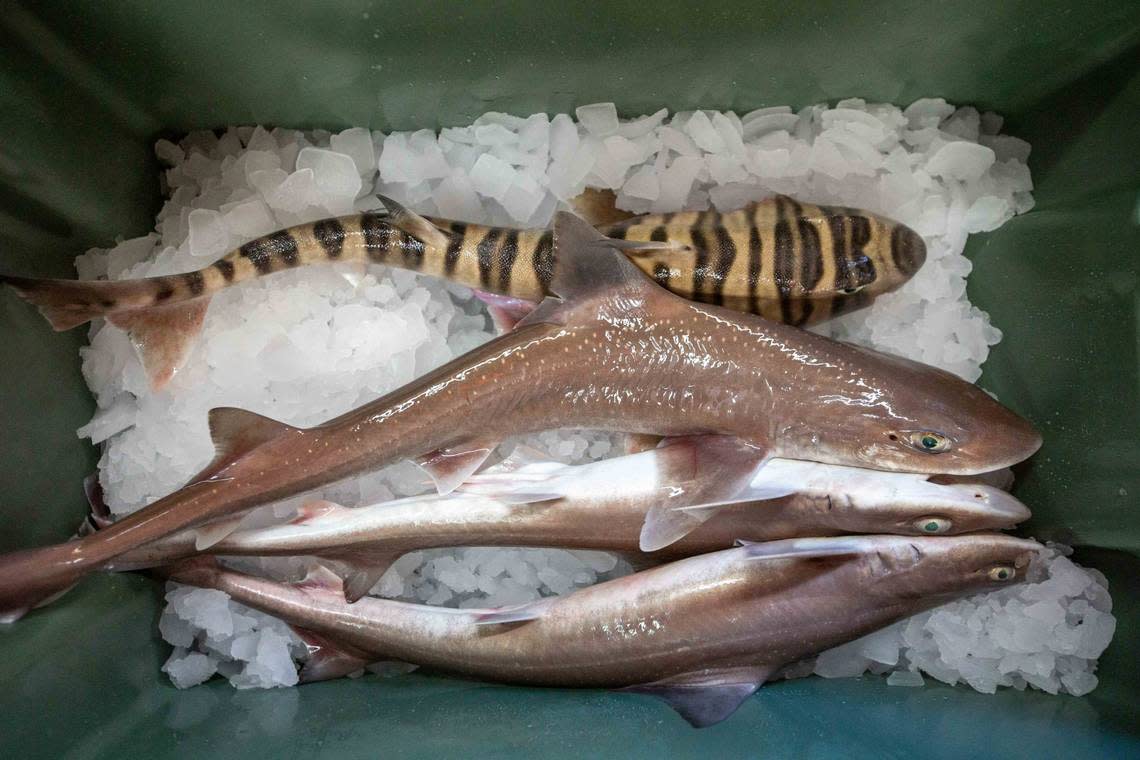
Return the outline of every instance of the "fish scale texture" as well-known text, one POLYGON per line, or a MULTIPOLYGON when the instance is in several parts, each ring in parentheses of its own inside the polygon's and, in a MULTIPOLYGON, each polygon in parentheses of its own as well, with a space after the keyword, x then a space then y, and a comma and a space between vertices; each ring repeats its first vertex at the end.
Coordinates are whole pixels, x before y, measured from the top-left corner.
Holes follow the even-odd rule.
MULTIPOLYGON (((736 207, 781 192, 806 201, 860 207, 908 224, 925 238, 928 262, 909 283, 865 310, 814 329, 823 333, 924 361, 973 381, 1000 332, 965 298, 970 262, 962 255, 967 233, 994 229, 1033 206, 1027 142, 1000 133, 1001 117, 927 98, 904 109, 855 99, 801 109, 769 108, 744 114, 697 111, 620 120, 612 103, 582 106, 574 116, 486 114, 467 127, 386 134, 356 128, 337 133, 239 127, 156 143, 167 197, 153 233, 78 258, 80 277, 124 279, 199 269, 238 245, 285 226, 382 206, 373 193, 388 195, 421 213, 503 226, 545 226, 557 209, 587 186, 614 189, 621 208, 634 212, 736 207)), ((482 305, 466 288, 383 266, 309 266, 231 288, 215 295, 194 352, 164 391, 152 392, 125 333, 101 323, 93 325, 82 367, 100 408, 79 434, 105 446, 99 473, 112 512, 124 515, 177 488, 213 455, 204 414, 214 406, 238 406, 296 425, 311 425, 370 401, 483 342, 494 334, 482 305)), ((461 549, 409 553, 382 578, 373 593, 450 606, 504 606, 564 592, 628 571, 628 566, 598 552, 461 549)), ((176 589, 162 621, 162 632, 177 647, 166 669, 175 684, 186 687, 220 672, 241 688, 296 683, 289 659, 304 653, 292 632, 255 613, 176 589)), ((931 612, 923 636, 903 637, 897 666, 991 690, 990 682, 1078 692, 1090 688, 1091 644, 1047 662, 1041 637, 1022 641, 1014 675, 987 677, 936 658, 964 645, 936 635, 939 618, 931 612)), ((427 485, 421 473, 407 462, 321 491, 320 496, 351 506, 421 492, 427 485)), ((525 440, 560 462, 584 462, 616 453, 611 435, 553 431, 525 440)), ((817 673, 886 672, 891 655, 881 635, 869 655, 861 648, 837 666, 834 652, 819 658, 817 673)), ((1055 598, 1069 620, 1091 615, 1101 640, 1110 626, 1089 593, 1055 598)), ((986 642, 997 642, 1001 623, 1033 616, 1010 602, 986 617, 986 642)), ((293 512, 298 498, 267 507, 258 518, 267 522, 293 512)), ((286 560, 251 562, 258 570, 283 575, 296 569, 286 560)), ((982 612, 960 609, 955 620, 982 612)), ((1034 611, 1057 618, 1054 606, 1034 611)))

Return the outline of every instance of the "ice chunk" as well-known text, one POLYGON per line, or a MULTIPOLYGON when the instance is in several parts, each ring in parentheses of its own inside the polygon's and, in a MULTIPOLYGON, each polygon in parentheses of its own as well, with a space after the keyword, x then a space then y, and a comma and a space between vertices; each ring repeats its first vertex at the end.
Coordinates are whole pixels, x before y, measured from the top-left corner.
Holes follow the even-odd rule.
POLYGON ((432 192, 432 198, 441 215, 447 218, 463 221, 474 222, 482 221, 485 213, 474 186, 466 174, 461 171, 456 171, 440 182, 432 192))
POLYGON ((962 225, 964 230, 969 233, 990 231, 998 228, 1014 215, 1014 210, 1006 199, 993 196, 982 196, 972 203, 963 219, 962 225))
POLYGON ((518 175, 517 171, 507 163, 491 154, 487 153, 482 155, 476 162, 470 173, 470 178, 473 186, 480 194, 500 201, 507 192, 518 175))
POLYGON ((920 687, 924 686, 925 682, 920 673, 908 670, 900 670, 891 672, 887 679, 887 684, 893 686, 916 687, 920 687))
POLYGON ((557 162, 569 160, 577 149, 579 144, 579 130, 567 114, 557 114, 551 122, 550 133, 550 156, 553 161, 557 162))
POLYGON ((365 128, 350 128, 330 137, 330 146, 333 151, 349 156, 353 161, 359 174, 363 176, 368 176, 377 171, 378 166, 371 132, 365 128))
POLYGON ((181 649, 175 649, 164 665, 162 669, 170 678, 172 683, 179 689, 186 689, 204 682, 214 675, 217 671, 217 661, 204 654, 196 652, 187 652, 181 649))
POLYGON ((970 182, 976 182, 995 162, 995 154, 993 150, 984 146, 964 141, 957 141, 945 144, 932 155, 926 165, 926 170, 930 175, 970 182))
POLYGON ((599 103, 581 106, 576 109, 575 113, 580 124, 591 134, 597 137, 604 137, 617 133, 619 125, 615 103, 608 103, 599 103))
POLYGON ((696 145, 703 150, 710 153, 719 153, 726 150, 726 145, 723 138, 713 125, 708 116, 702 111, 696 111, 688 121, 686 131, 696 145))
POLYGON ((261 199, 255 198, 235 205, 224 213, 225 222, 233 236, 241 240, 249 240, 272 232, 280 227, 267 206, 261 199))
POLYGON ((643 166, 636 171, 628 178, 623 186, 623 192, 631 196, 648 200, 654 200, 658 198, 660 193, 660 185, 657 173, 652 166, 643 166))
POLYGON ((354 199, 362 187, 361 177, 354 159, 344 154, 312 147, 305 147, 299 153, 295 162, 298 170, 312 169, 317 189, 330 201, 354 199))
POLYGON ((171 166, 175 166, 181 163, 185 158, 185 153, 181 147, 165 139, 159 139, 155 144, 154 151, 157 158, 161 161, 171 166))
POLYGON ((229 249, 231 240, 228 228, 219 212, 206 209, 195 209, 189 212, 189 243, 191 256, 212 261, 218 258, 229 249))
POLYGON ((954 107, 941 98, 925 98, 916 101, 906 108, 903 113, 908 119, 912 129, 920 129, 936 127, 947 117, 955 111, 954 107))

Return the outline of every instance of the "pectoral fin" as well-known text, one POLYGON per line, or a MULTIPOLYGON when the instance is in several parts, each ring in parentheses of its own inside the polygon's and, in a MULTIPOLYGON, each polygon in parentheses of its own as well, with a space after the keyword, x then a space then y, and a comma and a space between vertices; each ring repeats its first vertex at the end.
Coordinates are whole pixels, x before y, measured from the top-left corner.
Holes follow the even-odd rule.
POLYGON ((324 500, 317 500, 311 502, 307 502, 296 510, 296 514, 288 523, 294 525, 311 525, 334 521, 353 510, 330 501, 324 500))
POLYGON ((527 504, 563 498, 566 494, 563 478, 573 475, 574 468, 551 460, 537 452, 520 445, 506 459, 483 472, 468 477, 457 489, 463 492, 482 495, 511 504, 527 504))
POLYGON ((672 544, 697 528, 716 512, 717 507, 740 502, 740 493, 746 489, 768 458, 766 449, 733 437, 708 435, 668 439, 661 446, 669 448, 669 468, 660 475, 664 484, 661 499, 648 511, 639 540, 639 548, 646 552, 656 551, 672 544))
POLYGON ((748 697, 752 695, 767 679, 772 671, 768 668, 757 667, 707 671, 683 675, 655 682, 628 687, 618 691, 645 694, 663 700, 693 726, 697 728, 704 728, 720 722, 732 715, 748 697))
POLYGON ((416 460, 416 464, 424 470, 432 480, 440 494, 451 493, 480 467, 498 444, 498 441, 475 439, 473 440, 430 452, 416 460))
POLYGON ((300 672, 300 680, 304 683, 334 679, 347 676, 362 669, 374 659, 360 651, 348 646, 335 644, 325 637, 304 628, 292 626, 293 630, 303 642, 308 650, 308 657, 300 672))
POLYGON ((366 595, 376 585, 392 563, 405 553, 405 549, 369 549, 366 545, 360 548, 319 552, 317 556, 329 562, 329 569, 336 573, 342 580, 344 596, 349 603, 354 603, 366 595))
POLYGON ((382 195, 376 195, 388 210, 388 220, 391 225, 418 239, 426 245, 430 245, 442 252, 447 249, 450 239, 448 235, 425 218, 408 209, 393 199, 382 195))
POLYGON ((474 295, 487 306, 496 327, 500 333, 506 333, 515 329, 516 325, 533 311, 537 305, 533 302, 511 296, 507 296, 475 290, 474 295))
POLYGON ((836 536, 827 537, 787 539, 764 542, 753 542, 738 540, 737 544, 745 549, 748 559, 764 560, 771 559, 808 558, 854 555, 866 552, 871 546, 865 536, 836 536))
POLYGON ((475 615, 474 622, 476 626, 502 625, 516 623, 525 623, 541 618, 549 607, 551 599, 547 598, 520 605, 493 610, 472 611, 475 615))
POLYGON ((138 353, 153 390, 160 390, 171 380, 184 361, 201 330, 210 299, 206 297, 199 299, 143 309, 108 314, 107 319, 113 324, 128 332, 132 343, 138 353))

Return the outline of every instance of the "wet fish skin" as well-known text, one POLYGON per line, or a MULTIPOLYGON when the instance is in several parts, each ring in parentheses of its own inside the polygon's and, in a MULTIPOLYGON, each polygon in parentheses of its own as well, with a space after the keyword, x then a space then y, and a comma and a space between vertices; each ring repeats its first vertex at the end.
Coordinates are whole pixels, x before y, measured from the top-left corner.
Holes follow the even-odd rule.
MULTIPOLYGON (((237 531, 205 550, 213 555, 316 556, 347 566, 346 580, 364 572, 362 593, 370 589, 391 563, 409 551, 452 546, 524 546, 609 550, 636 558, 643 565, 730 548, 739 539, 758 541, 852 533, 956 534, 1011 527, 1029 517, 1029 510, 1014 498, 998 490, 980 486, 942 486, 926 482, 923 477, 777 459, 762 467, 740 495, 719 494, 725 501, 710 518, 673 543, 655 551, 643 552, 638 540, 646 514, 662 503, 682 501, 678 491, 689 491, 703 505, 701 495, 715 492, 711 485, 692 481, 716 476, 688 470, 695 441, 688 440, 640 453, 579 466, 534 461, 473 476, 458 492, 411 497, 353 509, 325 502, 311 503, 289 524, 237 531), (761 501, 732 502, 769 488, 777 492, 794 487, 793 495, 761 501)), ((108 570, 135 570, 164 564, 199 554, 193 529, 121 555, 106 566, 108 570)))
POLYGON ((62 545, 0 557, 0 610, 15 615, 128 550, 182 530, 406 459, 419 459, 438 474, 442 491, 478 467, 498 442, 509 436, 567 426, 670 436, 710 433, 737 439, 757 463, 771 456, 921 473, 968 474, 996 469, 1027 458, 1042 440, 1030 424, 969 383, 939 369, 840 343, 751 315, 681 299, 656 286, 590 226, 563 212, 554 225, 560 264, 551 288, 566 299, 548 299, 512 332, 479 347, 390 394, 316 427, 301 430, 239 409, 214 409, 209 418, 219 457, 186 486, 92 536, 62 545), (915 443, 917 431, 934 431, 949 445, 934 452, 915 443))
POLYGON ((861 536, 766 542, 690 558, 514 609, 499 611, 448 610, 369 597, 349 606, 334 584, 310 583, 292 586, 223 570, 214 563, 195 560, 162 573, 176 582, 222 590, 234 599, 373 658, 399 660, 446 672, 501 682, 544 686, 617 688, 653 694, 669 701, 696 725, 708 725, 729 716, 746 697, 782 667, 958 597, 1020 582, 1039 543, 997 534, 950 537, 861 536))

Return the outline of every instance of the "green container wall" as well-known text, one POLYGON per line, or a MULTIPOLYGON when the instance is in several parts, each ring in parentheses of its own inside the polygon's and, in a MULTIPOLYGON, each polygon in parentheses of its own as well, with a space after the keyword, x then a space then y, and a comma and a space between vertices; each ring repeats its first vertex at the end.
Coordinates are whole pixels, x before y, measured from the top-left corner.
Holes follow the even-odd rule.
MULTIPOLYGON (((156 137, 235 123, 404 129, 463 124, 489 109, 525 114, 613 99, 626 117, 664 107, 747 110, 773 104, 801 105, 852 96, 900 103, 931 95, 1005 113, 1008 131, 1032 141, 1037 208, 994 233, 971 238, 971 296, 1005 332, 981 382, 1043 429, 1046 443, 1017 486, 1036 514, 1024 533, 1076 544, 1077 559, 1109 575, 1120 621, 1116 640, 1101 661, 1102 686, 1086 699, 1004 691, 993 697, 936 684, 920 690, 889 688, 881 679, 796 681, 767 686, 724 724, 698 733, 655 700, 591 691, 514 689, 415 674, 388 680, 369 678, 266 692, 236 692, 223 682, 177 692, 158 671, 168 651, 153 630, 161 599, 156 585, 136 575, 86 581, 57 605, 0 631, 0 757, 166 756, 210 752, 262 756, 488 755, 731 756, 1136 756, 1140 749, 1136 652, 1140 646, 1140 441, 1138 251, 1140 156, 1134 135, 1140 111, 1140 13, 1134 1, 964 0, 954 3, 862 2, 769 3, 587 2, 563 8, 523 2, 191 2, 59 0, 0 4, 0 270, 69 277, 72 258, 87 247, 147 232, 160 202, 151 147, 156 137)), ((0 294, 0 513, 5 519, 0 551, 67 537, 85 510, 79 481, 94 466, 94 452, 73 434, 93 409, 75 359, 83 332, 54 335, 34 311, 8 293, 0 294)))

